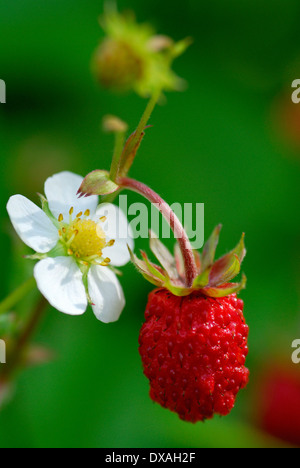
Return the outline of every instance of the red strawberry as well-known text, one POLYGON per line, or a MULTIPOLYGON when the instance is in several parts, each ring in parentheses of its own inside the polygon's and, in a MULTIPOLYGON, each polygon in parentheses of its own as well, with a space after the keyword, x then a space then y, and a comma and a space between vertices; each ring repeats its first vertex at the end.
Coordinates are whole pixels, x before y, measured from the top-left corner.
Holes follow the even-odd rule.
POLYGON ((292 364, 274 364, 265 366, 262 370, 259 380, 255 397, 255 406, 258 410, 257 421, 261 429, 278 438, 300 447, 300 374, 296 365, 292 364))
POLYGON ((217 299, 207 297, 197 291, 185 297, 177 297, 165 289, 157 289, 150 294, 145 316, 146 322, 142 327, 139 339, 139 350, 142 360, 145 374, 150 381, 150 397, 161 405, 179 414, 181 419, 193 422, 201 421, 212 417, 216 413, 227 416, 234 406, 237 392, 248 383, 249 371, 244 366, 248 350, 247 345, 248 329, 243 316, 243 301, 238 299, 235 294, 217 299))
POLYGON ((177 244, 174 258, 165 246, 151 233, 150 246, 152 251, 162 266, 152 263, 143 251, 141 260, 131 252, 132 261, 146 279, 160 288, 150 294, 145 316, 146 321, 141 330, 139 340, 139 350, 142 360, 145 374, 150 380, 150 395, 153 400, 172 411, 177 412, 182 419, 193 422, 212 418, 214 414, 226 415, 233 409, 238 391, 247 385, 250 372, 244 367, 248 350, 247 346, 248 330, 243 314, 243 301, 237 298, 236 293, 245 287, 246 280, 244 276, 240 283, 229 283, 240 271, 240 267, 246 253, 243 236, 236 248, 218 260, 214 261, 221 226, 218 226, 205 245, 202 253, 194 251, 197 275, 190 287, 184 281, 183 258, 177 244))

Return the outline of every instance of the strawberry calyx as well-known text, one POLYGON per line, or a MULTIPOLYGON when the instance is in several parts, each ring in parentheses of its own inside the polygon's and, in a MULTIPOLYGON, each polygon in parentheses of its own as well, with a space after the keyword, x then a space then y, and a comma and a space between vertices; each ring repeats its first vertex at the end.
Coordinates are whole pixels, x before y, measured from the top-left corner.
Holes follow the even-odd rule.
POLYGON ((246 253, 243 234, 240 241, 232 251, 215 261, 216 249, 219 241, 219 237, 222 226, 218 225, 204 246, 202 253, 194 250, 195 262, 197 266, 197 275, 191 287, 186 287, 183 256, 178 243, 176 243, 173 255, 151 230, 150 233, 150 249, 160 264, 158 265, 152 262, 144 251, 141 251, 142 260, 140 259, 129 249, 132 262, 145 279, 157 287, 161 287, 167 289, 176 296, 187 296, 196 291, 200 291, 203 295, 214 298, 223 297, 237 293, 246 287, 246 278, 244 273, 240 282, 236 283, 230 282, 241 272, 241 265, 246 253))

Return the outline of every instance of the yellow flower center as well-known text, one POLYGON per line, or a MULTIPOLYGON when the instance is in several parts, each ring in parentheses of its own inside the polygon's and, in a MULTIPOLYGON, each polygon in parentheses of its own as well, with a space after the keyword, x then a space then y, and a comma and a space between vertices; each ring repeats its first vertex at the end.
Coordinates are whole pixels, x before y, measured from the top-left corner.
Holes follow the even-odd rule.
POLYGON ((61 242, 65 245, 68 255, 74 256, 82 263, 94 263, 106 266, 111 262, 109 258, 102 259, 102 253, 104 248, 114 245, 115 240, 107 241, 105 233, 99 222, 103 222, 107 219, 105 217, 101 218, 98 223, 90 219, 87 219, 90 214, 88 209, 84 214, 84 219, 82 219, 83 213, 79 212, 73 220, 73 208, 71 208, 69 214, 70 215, 69 224, 65 224, 62 213, 58 218, 60 225, 59 233, 61 242))
POLYGON ((76 219, 72 224, 69 229, 67 233, 67 241, 71 241, 69 248, 78 258, 82 258, 94 256, 101 257, 103 249, 106 245, 106 237, 104 232, 101 227, 92 220, 88 220, 76 219))

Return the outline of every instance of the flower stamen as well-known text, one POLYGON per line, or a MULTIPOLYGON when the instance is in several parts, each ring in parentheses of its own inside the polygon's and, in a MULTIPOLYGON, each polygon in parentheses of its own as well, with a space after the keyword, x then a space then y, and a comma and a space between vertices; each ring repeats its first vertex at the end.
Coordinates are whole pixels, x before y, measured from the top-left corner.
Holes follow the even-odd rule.
POLYGON ((106 258, 99 264, 102 266, 108 266, 111 262, 110 258, 106 258))
POLYGON ((71 245, 75 238, 78 233, 78 230, 75 230, 73 234, 66 244, 68 248, 70 245, 71 247, 71 245))
POLYGON ((115 244, 115 240, 113 239, 109 241, 106 245, 106 247, 111 247, 115 244))
POLYGON ((63 214, 59 215, 58 219, 61 226, 58 232, 61 242, 65 247, 67 254, 75 257, 78 262, 84 265, 89 265, 93 264, 105 266, 109 265, 112 261, 108 257, 103 259, 103 248, 112 247, 115 243, 115 239, 107 240, 106 235, 100 224, 107 220, 107 216, 102 216, 98 222, 98 223, 89 218, 91 213, 90 209, 86 209, 84 213, 80 211, 73 220, 74 207, 71 207, 69 211, 69 225, 64 220, 63 214))
POLYGON ((72 216, 74 212, 74 207, 71 207, 69 211, 69 224, 71 224, 73 220, 73 216, 72 216))

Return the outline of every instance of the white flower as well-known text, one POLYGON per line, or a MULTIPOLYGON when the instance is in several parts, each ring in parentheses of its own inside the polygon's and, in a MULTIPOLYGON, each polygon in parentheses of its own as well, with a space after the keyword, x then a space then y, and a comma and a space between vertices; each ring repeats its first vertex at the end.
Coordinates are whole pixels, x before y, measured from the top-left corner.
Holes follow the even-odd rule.
POLYGON ((81 176, 68 172, 62 172, 48 179, 45 184, 45 198, 43 198, 43 210, 21 195, 12 196, 7 205, 7 210, 14 228, 24 243, 38 253, 31 258, 41 259, 35 266, 34 273, 38 288, 53 307, 64 313, 72 315, 80 315, 84 313, 89 301, 97 318, 105 323, 117 321, 125 305, 125 300, 122 288, 112 267, 124 266, 130 259, 127 245, 133 250, 133 241, 126 217, 115 205, 107 204, 98 205, 98 196, 78 199, 77 191, 83 180, 81 176))

